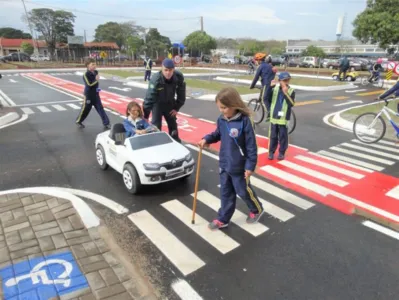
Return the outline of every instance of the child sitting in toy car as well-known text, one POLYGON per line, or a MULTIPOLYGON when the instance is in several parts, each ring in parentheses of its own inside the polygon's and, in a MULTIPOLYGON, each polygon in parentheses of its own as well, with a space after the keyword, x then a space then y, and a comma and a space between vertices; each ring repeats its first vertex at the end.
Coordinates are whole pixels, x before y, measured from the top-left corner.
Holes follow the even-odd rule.
POLYGON ((159 131, 156 127, 150 124, 143 119, 143 112, 139 104, 133 101, 128 104, 126 111, 127 118, 125 119, 123 124, 126 131, 126 137, 132 137, 136 135, 140 135, 145 134, 150 132, 159 131))

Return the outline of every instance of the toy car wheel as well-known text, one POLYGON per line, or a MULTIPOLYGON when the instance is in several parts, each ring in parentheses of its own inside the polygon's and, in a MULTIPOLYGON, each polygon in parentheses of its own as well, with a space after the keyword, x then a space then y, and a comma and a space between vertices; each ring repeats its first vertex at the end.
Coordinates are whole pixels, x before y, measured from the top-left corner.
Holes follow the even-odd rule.
POLYGON ((347 76, 346 80, 349 81, 353 81, 353 77, 351 76, 347 76))
POLYGON ((336 75, 335 74, 332 78, 334 79, 332 80, 338 80, 338 76, 336 75))
POLYGON ((102 146, 100 145, 98 145, 96 151, 96 158, 99 165, 102 170, 106 170, 108 168, 108 164, 106 163, 106 159, 105 152, 102 146))
POLYGON ((139 190, 141 186, 141 183, 139 177, 135 168, 130 164, 126 164, 123 170, 123 179, 126 189, 127 187, 128 192, 132 194, 136 194, 139 190))

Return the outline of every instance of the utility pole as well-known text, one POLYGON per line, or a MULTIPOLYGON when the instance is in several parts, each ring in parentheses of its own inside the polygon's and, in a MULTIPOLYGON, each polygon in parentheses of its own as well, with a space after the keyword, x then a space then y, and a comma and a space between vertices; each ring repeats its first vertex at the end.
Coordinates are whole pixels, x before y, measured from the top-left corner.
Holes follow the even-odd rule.
MULTIPOLYGON (((33 32, 29 19, 27 11, 24 0, 22 0, 22 1, 24 8, 28 24, 32 38, 34 50, 34 53, 39 54, 37 43, 34 38, 33 32)), ((32 64, 33 66, 33 63, 32 64)))
POLYGON ((200 17, 201 28, 201 32, 205 31, 204 30, 203 16, 200 17))
POLYGON ((86 34, 86 30, 84 28, 84 36, 85 44, 87 41, 86 34))

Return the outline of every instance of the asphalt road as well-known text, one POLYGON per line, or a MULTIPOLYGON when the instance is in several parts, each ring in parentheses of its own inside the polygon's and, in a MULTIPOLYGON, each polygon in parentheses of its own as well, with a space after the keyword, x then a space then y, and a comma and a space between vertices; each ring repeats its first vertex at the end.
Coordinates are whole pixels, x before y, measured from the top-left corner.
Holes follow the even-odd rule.
MULTIPOLYGON (((168 299, 179 299, 170 289, 171 282, 177 278, 184 278, 205 299, 395 299, 398 293, 399 265, 397 258, 398 241, 363 226, 360 218, 344 215, 317 203, 312 207, 304 209, 285 201, 275 193, 256 188, 258 195, 280 209, 272 210, 278 218, 265 216, 260 223, 270 229, 256 238, 234 224, 225 231, 226 235, 238 243, 238 247, 224 254, 220 253, 209 240, 203 240, 189 228, 190 215, 185 216, 187 225, 165 210, 162 204, 175 200, 190 209, 194 187, 194 177, 185 183, 174 182, 153 188, 146 188, 141 195, 132 196, 126 192, 120 175, 111 170, 101 171, 96 162, 93 143, 96 135, 102 130, 100 118, 94 110, 85 123, 87 128, 80 130, 73 124, 78 110, 65 104, 76 104, 70 96, 55 91, 24 78, 15 79, 23 88, 1 81, 0 87, 16 104, 31 107, 34 111, 25 122, 0 130, 0 174, 1 190, 32 186, 61 186, 87 190, 107 197, 129 209, 129 213, 147 211, 203 261, 205 265, 184 277, 179 269, 164 256, 126 216, 116 216, 96 204, 89 202, 119 236, 118 240, 145 271, 168 299), (35 103, 42 103, 51 110, 47 112, 37 111, 35 103), (52 106, 54 101, 68 101, 59 103, 66 109, 61 111, 52 106)), ((313 128, 314 131, 303 132, 298 126, 298 138, 308 136, 306 141, 298 140, 298 145, 316 149, 325 149, 331 145, 352 139, 346 133, 327 127, 320 135, 316 116, 320 111, 311 113, 312 108, 318 109, 316 105, 298 107, 298 116, 302 121, 301 128, 313 128), (321 135, 329 133, 329 137, 324 139, 321 135)), ((200 189, 218 197, 217 161, 204 155, 201 170, 200 189)), ((218 113, 213 103, 190 99, 182 111, 209 119, 216 119, 218 113)), ((215 216, 215 212, 199 201, 197 213, 209 222, 215 216)), ((238 200, 238 208, 243 214, 248 213, 243 204, 238 200)), ((121 122, 121 117, 110 114, 112 123, 121 122)), ((132 90, 130 96, 143 95, 144 90, 132 90)), ((103 89, 116 84, 105 81, 101 83, 103 89)), ((309 199, 291 192, 307 203, 314 203, 309 199)), ((261 179, 279 188, 285 189, 272 182, 261 179)), ((79 83, 79 76, 75 79, 70 79, 79 83)))

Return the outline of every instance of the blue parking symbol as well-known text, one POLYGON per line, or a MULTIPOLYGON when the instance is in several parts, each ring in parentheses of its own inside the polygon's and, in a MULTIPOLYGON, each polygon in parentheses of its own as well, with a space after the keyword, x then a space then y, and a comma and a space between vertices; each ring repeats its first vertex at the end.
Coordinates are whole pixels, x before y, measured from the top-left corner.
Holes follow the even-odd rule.
POLYGON ((75 260, 71 251, 61 253, 43 257, 37 257, 0 269, 0 276, 2 280, 2 287, 4 296, 4 300, 48 300, 54 297, 70 293, 80 289, 88 288, 88 283, 75 260))

